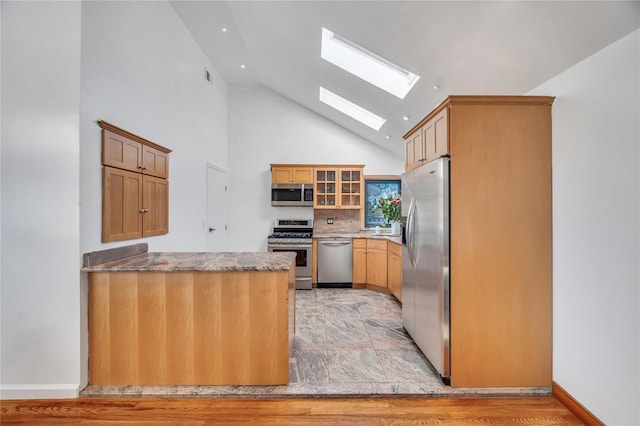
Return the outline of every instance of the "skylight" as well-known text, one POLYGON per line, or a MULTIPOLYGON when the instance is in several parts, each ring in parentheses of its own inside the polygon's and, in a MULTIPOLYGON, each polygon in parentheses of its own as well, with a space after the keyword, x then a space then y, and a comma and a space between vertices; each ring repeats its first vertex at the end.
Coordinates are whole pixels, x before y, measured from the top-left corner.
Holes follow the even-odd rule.
POLYGON ((349 101, 322 87, 320 87, 319 96, 320 101, 332 107, 354 119, 359 121, 377 131, 385 122, 387 120, 349 101))
POLYGON ((403 99, 420 77, 385 59, 322 27, 321 57, 329 62, 402 99, 403 99))

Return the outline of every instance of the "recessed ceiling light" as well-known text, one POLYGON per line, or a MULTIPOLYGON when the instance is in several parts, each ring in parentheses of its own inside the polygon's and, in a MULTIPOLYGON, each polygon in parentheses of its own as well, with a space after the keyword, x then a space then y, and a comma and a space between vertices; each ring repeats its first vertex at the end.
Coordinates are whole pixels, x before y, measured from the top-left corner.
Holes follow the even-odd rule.
POLYGON ((385 122, 387 120, 349 101, 320 86, 319 95, 319 100, 354 119, 368 126, 377 131, 385 122))
POLYGON ((223 27, 222 30, 222 32, 227 32, 227 28, 225 27, 223 27))
POLYGON ((329 62, 402 99, 405 97, 420 77, 344 38, 322 27, 321 57, 329 62))
POLYGON ((386 139, 390 139, 392 137, 390 135, 386 135, 385 137, 386 139))
POLYGON ((405 121, 408 121, 409 119, 409 117, 408 116, 404 116, 401 118, 405 121))
POLYGON ((440 87, 436 84, 433 84, 432 88, 435 90, 438 90, 439 88, 440 87))
POLYGON ((243 64, 239 66, 241 67, 240 68, 244 69, 247 67, 243 64))

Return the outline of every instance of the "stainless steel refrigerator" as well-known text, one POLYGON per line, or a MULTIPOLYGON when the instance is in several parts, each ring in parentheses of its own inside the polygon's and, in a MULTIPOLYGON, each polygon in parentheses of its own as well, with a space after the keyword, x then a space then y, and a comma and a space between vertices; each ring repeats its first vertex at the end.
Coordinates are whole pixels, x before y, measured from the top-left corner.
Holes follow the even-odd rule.
POLYGON ((404 327, 440 375, 446 384, 450 384, 450 279, 449 275, 450 257, 449 245, 450 237, 449 208, 449 157, 442 157, 404 174, 402 183, 403 199, 402 207, 404 223, 402 285, 402 315, 404 327))

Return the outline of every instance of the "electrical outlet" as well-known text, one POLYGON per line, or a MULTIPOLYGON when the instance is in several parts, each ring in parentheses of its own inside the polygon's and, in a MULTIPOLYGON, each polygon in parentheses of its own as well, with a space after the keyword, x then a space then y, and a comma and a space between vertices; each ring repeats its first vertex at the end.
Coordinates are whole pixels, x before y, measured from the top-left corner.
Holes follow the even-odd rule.
POLYGON ((334 222, 333 218, 327 218, 327 224, 333 224, 334 222))

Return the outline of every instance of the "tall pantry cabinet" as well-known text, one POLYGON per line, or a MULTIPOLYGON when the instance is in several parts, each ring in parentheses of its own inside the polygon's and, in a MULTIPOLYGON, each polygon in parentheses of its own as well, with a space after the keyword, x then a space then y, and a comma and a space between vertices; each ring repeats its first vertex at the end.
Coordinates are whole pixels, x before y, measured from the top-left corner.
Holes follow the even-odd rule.
POLYGON ((444 155, 450 155, 450 351, 451 385, 457 387, 476 387, 551 386, 552 348, 552 191, 551 148, 551 108, 554 98, 539 96, 451 96, 445 100, 404 136, 407 143, 407 171, 444 155))

